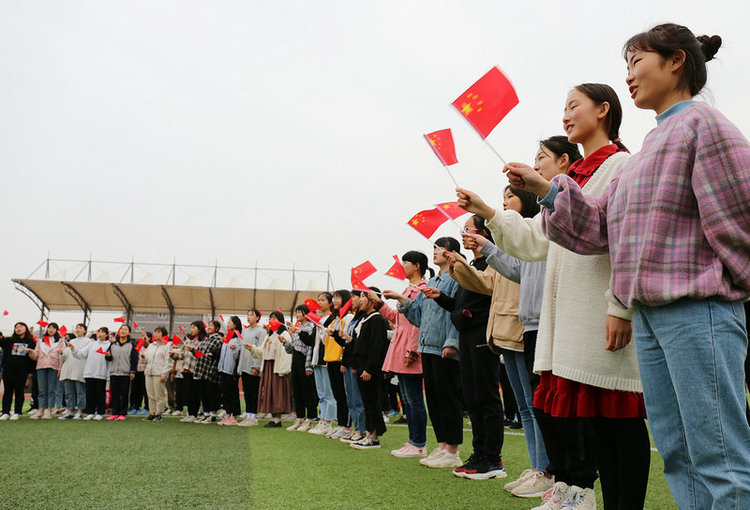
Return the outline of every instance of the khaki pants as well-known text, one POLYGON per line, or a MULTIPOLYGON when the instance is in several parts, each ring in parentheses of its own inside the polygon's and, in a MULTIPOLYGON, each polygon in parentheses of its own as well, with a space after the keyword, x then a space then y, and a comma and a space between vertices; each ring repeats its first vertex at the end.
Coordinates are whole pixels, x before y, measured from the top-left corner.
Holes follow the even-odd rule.
POLYGON ((164 410, 166 384, 160 380, 162 376, 154 375, 146 375, 146 389, 149 401, 149 410, 151 414, 157 415, 161 415, 164 410))

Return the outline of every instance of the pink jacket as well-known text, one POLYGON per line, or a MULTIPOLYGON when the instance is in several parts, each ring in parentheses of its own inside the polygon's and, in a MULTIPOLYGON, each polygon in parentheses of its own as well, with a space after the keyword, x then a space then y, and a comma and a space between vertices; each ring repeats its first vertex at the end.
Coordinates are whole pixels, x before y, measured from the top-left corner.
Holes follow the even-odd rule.
POLYGON ((36 369, 40 369, 51 368, 56 370, 60 370, 62 365, 61 354, 66 346, 65 341, 61 340, 56 343, 54 342, 54 338, 49 338, 50 346, 48 347, 44 342, 44 338, 38 340, 35 348, 35 352, 37 357, 36 365, 36 369))
MULTIPOLYGON (((409 366, 404 365, 407 354, 407 350, 416 352, 418 348, 418 342, 419 328, 410 323, 403 314, 383 303, 379 311, 382 316, 395 324, 394 333, 383 364, 383 371, 399 374, 422 374, 421 357, 409 366)), ((413 286, 409 286, 403 294, 407 299, 414 300, 420 291, 413 286)), ((422 281, 417 285, 421 288, 426 287, 426 281, 422 281)))

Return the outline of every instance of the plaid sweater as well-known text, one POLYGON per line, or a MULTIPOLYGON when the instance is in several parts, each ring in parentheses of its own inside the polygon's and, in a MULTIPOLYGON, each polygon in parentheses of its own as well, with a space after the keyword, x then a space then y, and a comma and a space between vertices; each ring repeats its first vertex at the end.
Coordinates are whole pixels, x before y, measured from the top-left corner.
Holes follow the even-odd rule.
MULTIPOLYGON (((305 356, 305 370, 313 370, 312 361, 312 354, 313 348, 305 344, 300 338, 299 333, 294 333, 291 337, 291 341, 284 344, 285 350, 291 355, 295 350, 305 356)), ((299 328, 311 337, 315 334, 315 325, 309 321, 304 324, 299 328)))
POLYGON ((211 381, 209 382, 219 383, 218 363, 222 345, 222 340, 220 334, 213 334, 198 342, 196 349, 206 355, 197 359, 194 375, 196 379, 211 381))
POLYGON ((583 254, 605 253, 609 249, 612 267, 611 288, 613 298, 629 307, 638 304, 653 306, 664 305, 682 298, 700 299, 715 296, 727 300, 740 300, 750 296, 750 144, 740 131, 719 112, 705 103, 688 101, 678 103, 658 116, 658 126, 647 135, 641 151, 632 157, 598 198, 583 194, 578 186, 566 176, 555 176, 553 188, 541 203, 547 207, 543 212, 543 226, 549 239, 572 251, 583 254))

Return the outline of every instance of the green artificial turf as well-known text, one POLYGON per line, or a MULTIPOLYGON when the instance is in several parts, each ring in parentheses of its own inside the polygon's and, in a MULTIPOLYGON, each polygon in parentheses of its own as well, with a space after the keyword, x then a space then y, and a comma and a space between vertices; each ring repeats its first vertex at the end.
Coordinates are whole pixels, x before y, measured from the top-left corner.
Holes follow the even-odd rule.
MULTIPOLYGON (((540 500, 513 498, 501 488, 529 465, 522 433, 506 431, 503 459, 510 478, 504 480, 475 481, 455 478, 448 470, 432 470, 419 465, 417 459, 396 459, 388 452, 401 446, 408 436, 404 425, 390 425, 381 450, 357 451, 338 441, 282 429, 224 427, 178 423, 178 418, 166 418, 161 423, 148 423, 130 416, 126 422, 32 421, 25 416, 18 422, 0 422, 2 445, 0 452, 0 509, 62 508, 123 509, 257 508, 262 509, 359 509, 378 508, 403 509, 485 509, 530 509, 540 500)), ((659 510, 676 508, 662 475, 660 458, 654 452, 646 508, 659 510)), ((471 436, 467 430, 463 435, 468 444, 471 436)), ((598 508, 603 508, 598 486, 598 508)), ((434 437, 428 428, 428 442, 434 437)), ((470 453, 465 444, 462 453, 470 453)))

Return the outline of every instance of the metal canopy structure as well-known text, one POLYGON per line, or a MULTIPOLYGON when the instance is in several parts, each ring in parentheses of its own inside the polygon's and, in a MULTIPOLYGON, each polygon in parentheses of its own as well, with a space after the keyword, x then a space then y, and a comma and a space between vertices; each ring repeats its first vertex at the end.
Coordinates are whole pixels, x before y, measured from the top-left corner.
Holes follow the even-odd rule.
POLYGON ((330 274, 326 271, 307 271, 260 268, 244 268, 212 266, 189 266, 85 261, 47 259, 28 279, 12 279, 17 289, 32 299, 40 310, 43 320, 52 311, 82 311, 87 325, 91 314, 96 311, 125 312, 129 324, 134 313, 169 314, 171 331, 175 314, 209 314, 214 318, 218 313, 243 314, 250 308, 257 308, 265 313, 279 308, 291 316, 295 307, 307 297, 313 297, 330 288, 330 274), (178 269, 186 273, 189 282, 196 282, 195 272, 205 273, 207 268, 212 274, 212 285, 177 285, 178 269), (98 281, 111 274, 110 265, 127 266, 120 282, 98 281), (54 276, 65 276, 71 265, 78 275, 86 274, 85 281, 54 279, 54 276), (243 280, 256 283, 268 278, 272 284, 265 288, 241 286, 243 280), (153 282, 154 274, 166 267, 169 271, 164 284, 153 282), (281 288, 279 273, 291 278, 291 288, 281 288), (306 289, 295 288, 301 274, 307 277, 308 284, 306 289), (69 268, 50 277, 50 271, 61 264, 69 268), (228 278, 225 286, 216 286, 220 274, 228 278), (45 278, 32 278, 43 266, 45 270, 45 278), (325 289, 313 283, 326 277, 325 289), (92 278, 95 266, 103 274, 97 278, 92 278), (138 270, 139 277, 143 282, 134 283, 138 270), (83 268, 75 267, 84 264, 83 268))

